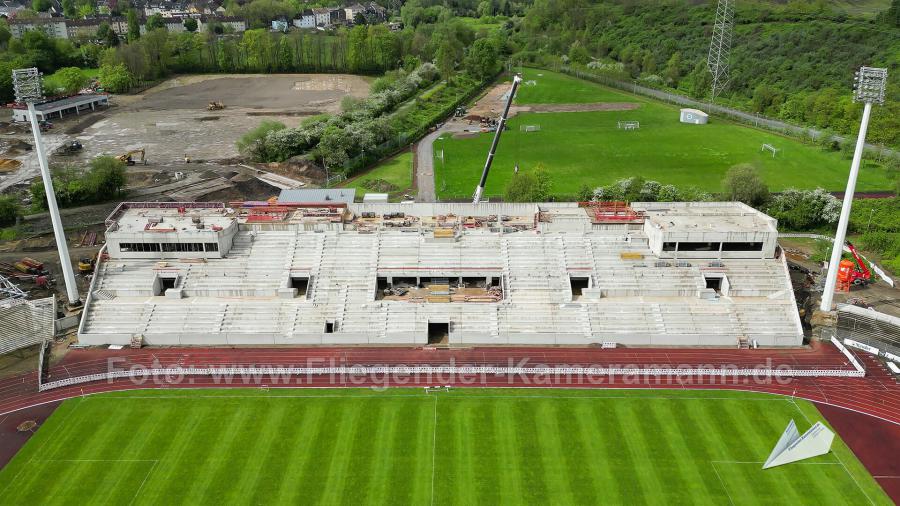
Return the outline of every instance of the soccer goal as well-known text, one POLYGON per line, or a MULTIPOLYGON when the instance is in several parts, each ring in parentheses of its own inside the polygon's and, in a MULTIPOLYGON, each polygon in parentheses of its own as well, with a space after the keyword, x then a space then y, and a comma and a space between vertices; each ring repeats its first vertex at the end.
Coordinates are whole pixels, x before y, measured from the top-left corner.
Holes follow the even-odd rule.
POLYGON ((617 129, 630 130, 636 130, 640 128, 640 124, 639 121, 617 121, 617 129))
POLYGON ((772 153, 772 157, 775 158, 778 151, 781 151, 773 146, 773 145, 765 143, 763 145, 762 143, 761 151, 769 151, 772 153))
POLYGON ((536 132, 541 130, 541 126, 539 125, 520 125, 520 131, 527 132, 536 132))

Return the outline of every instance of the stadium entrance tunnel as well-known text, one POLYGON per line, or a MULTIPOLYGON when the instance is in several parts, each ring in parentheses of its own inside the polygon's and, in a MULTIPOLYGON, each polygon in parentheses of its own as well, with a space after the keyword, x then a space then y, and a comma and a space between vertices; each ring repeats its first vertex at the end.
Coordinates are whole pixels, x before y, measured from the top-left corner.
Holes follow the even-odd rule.
POLYGON ((449 322, 442 322, 428 321, 428 345, 436 345, 440 344, 444 345, 449 344, 449 322))

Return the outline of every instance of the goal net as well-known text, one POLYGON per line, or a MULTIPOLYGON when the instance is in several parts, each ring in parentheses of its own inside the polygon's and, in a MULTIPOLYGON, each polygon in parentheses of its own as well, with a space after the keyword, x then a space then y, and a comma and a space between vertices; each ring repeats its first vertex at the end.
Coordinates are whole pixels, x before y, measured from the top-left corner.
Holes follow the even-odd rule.
POLYGON ((534 132, 542 130, 540 125, 521 125, 520 127, 520 131, 527 132, 534 132))
POLYGON ((640 124, 639 121, 617 121, 617 129, 630 130, 635 130, 640 128, 640 124))

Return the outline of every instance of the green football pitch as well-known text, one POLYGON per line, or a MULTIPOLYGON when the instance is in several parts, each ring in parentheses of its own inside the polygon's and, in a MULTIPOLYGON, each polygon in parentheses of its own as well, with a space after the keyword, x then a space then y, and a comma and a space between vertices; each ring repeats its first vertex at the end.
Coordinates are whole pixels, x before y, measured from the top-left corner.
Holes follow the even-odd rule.
POLYGON ((120 392, 73 399, 62 404, 0 475, 0 500, 4 504, 417 504, 464 504, 891 504, 889 500, 844 443, 836 438, 832 453, 814 459, 764 471, 760 467, 791 418, 802 432, 822 417, 811 403, 761 394, 721 391, 488 389, 463 389, 426 393, 422 389, 355 390, 242 390, 184 390, 120 392))
MULTIPOLYGON (((845 188, 850 162, 838 153, 822 151, 819 147, 804 144, 797 140, 712 117, 708 125, 691 125, 679 123, 679 108, 645 98, 608 89, 594 83, 545 70, 524 69, 525 82, 516 96, 520 105, 607 102, 625 102, 639 104, 635 110, 519 114, 509 120, 509 129, 503 134, 486 187, 486 195, 501 195, 517 163, 523 171, 542 164, 552 176, 552 193, 572 199, 584 183, 592 188, 634 175, 681 187, 694 186, 713 193, 722 191, 721 182, 729 167, 742 163, 755 165, 773 192, 789 188, 823 188, 834 191, 845 188), (640 129, 628 131, 618 128, 618 121, 639 121, 640 129), (770 152, 761 150, 764 143, 780 149, 774 159, 770 152), (525 125, 538 125, 541 131, 521 131, 525 125)), ((443 149, 444 158, 435 157, 435 183, 438 196, 444 198, 468 198, 477 184, 494 133, 482 133, 474 136, 454 137, 447 133, 434 143, 436 153, 443 149)), ((859 174, 857 191, 873 191, 893 188, 892 176, 881 166, 867 162, 859 174)))

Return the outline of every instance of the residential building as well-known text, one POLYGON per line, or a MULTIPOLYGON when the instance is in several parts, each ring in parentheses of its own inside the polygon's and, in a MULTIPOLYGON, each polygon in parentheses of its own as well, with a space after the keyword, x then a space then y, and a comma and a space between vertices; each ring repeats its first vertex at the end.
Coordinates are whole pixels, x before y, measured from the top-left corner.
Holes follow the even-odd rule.
POLYGON ((316 17, 311 9, 306 9, 295 16, 293 20, 293 25, 298 28, 314 28, 316 25, 316 17))

